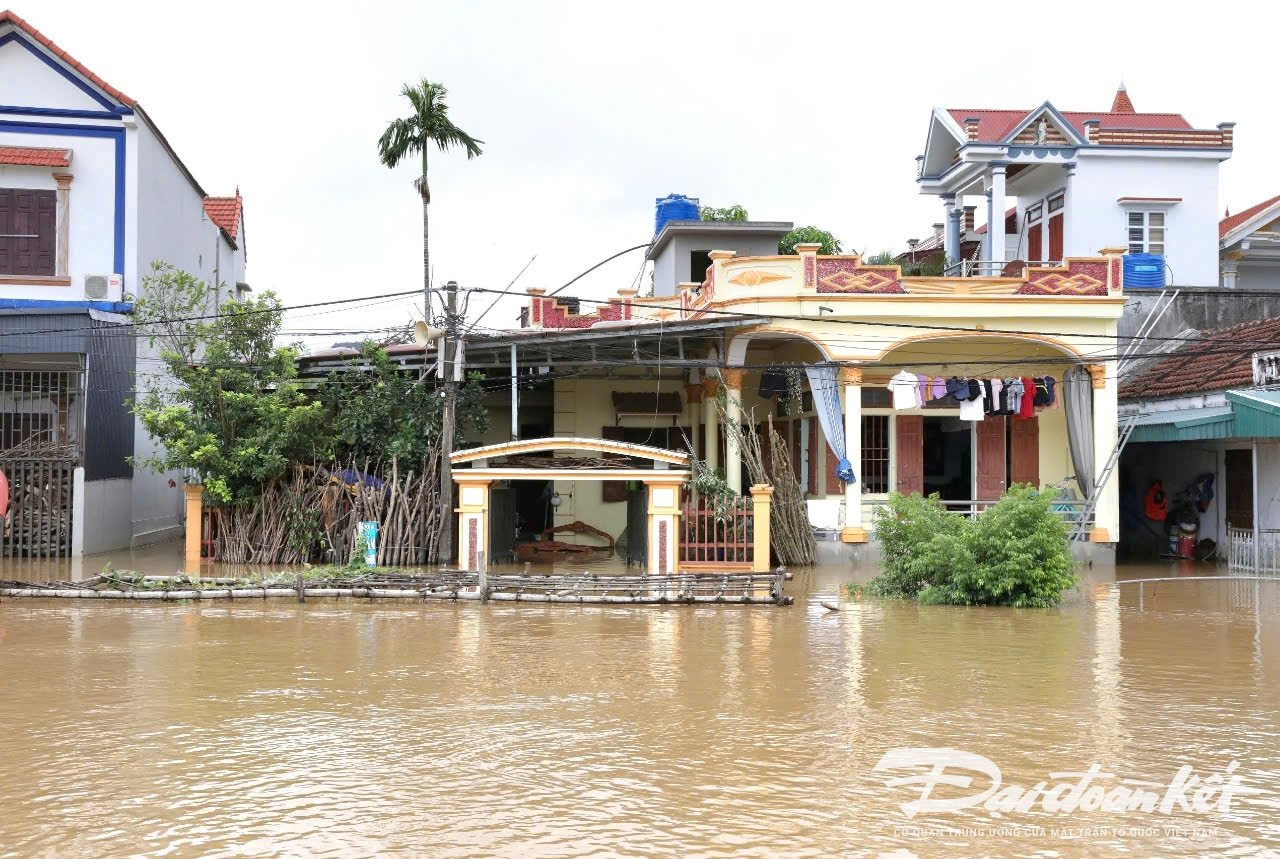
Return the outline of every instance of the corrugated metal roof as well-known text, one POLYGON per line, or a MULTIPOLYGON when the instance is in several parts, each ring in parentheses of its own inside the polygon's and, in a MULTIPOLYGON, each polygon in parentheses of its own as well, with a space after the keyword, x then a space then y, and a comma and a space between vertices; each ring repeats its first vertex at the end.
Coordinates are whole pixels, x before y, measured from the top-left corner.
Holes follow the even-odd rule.
POLYGON ((1146 413, 1139 415, 1130 441, 1137 442, 1158 442, 1196 440, 1232 437, 1233 423, 1233 409, 1229 406, 1222 407, 1186 409, 1146 413))
POLYGON ((1270 391, 1251 391, 1228 391, 1227 397, 1234 410, 1234 432, 1236 437, 1247 438, 1261 438, 1280 437, 1280 392, 1270 391))
POLYGON ((1226 392, 1229 405, 1209 408, 1184 409, 1145 413, 1138 416, 1130 442, 1165 442, 1236 438, 1280 438, 1280 391, 1239 390, 1226 392))

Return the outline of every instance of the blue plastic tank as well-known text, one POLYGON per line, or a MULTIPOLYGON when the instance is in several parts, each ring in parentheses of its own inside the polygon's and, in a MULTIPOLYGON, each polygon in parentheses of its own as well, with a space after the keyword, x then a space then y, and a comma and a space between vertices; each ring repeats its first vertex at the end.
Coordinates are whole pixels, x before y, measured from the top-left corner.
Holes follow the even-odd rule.
POLYGON ((1162 288, 1166 286, 1166 269, 1164 255, 1140 253, 1125 255, 1123 259, 1124 285, 1125 289, 1162 288))
POLYGON ((668 221, 679 220, 700 220, 700 203, 698 199, 679 194, 670 194, 664 198, 656 198, 655 227, 655 235, 659 234, 668 221))

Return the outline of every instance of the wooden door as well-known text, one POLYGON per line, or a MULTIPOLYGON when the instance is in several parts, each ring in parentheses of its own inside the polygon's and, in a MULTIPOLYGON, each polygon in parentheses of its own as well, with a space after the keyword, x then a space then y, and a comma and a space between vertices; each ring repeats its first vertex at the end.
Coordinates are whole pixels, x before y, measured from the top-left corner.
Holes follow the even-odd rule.
POLYGON ((1064 224, 1062 213, 1050 217, 1048 230, 1049 246, 1048 259, 1061 262, 1063 258, 1064 224))
POLYGON ((823 495, 819 482, 820 469, 818 463, 825 460, 819 447, 819 421, 816 417, 806 418, 808 425, 808 495, 819 496, 823 495))
POLYGON ((1006 437, 1005 418, 1001 416, 989 416, 975 424, 976 440, 976 500, 988 501, 998 499, 1006 490, 1006 437))
POLYGON ((895 420, 895 440, 896 490, 901 493, 908 494, 915 492, 923 493, 924 488, 923 459, 923 415, 896 415, 895 420))
POLYGON ((1254 527, 1253 506, 1253 474, 1252 451, 1247 449, 1233 449, 1225 451, 1225 486, 1224 499, 1227 522, 1232 528, 1250 528, 1254 527))
POLYGON ((1015 419, 1009 421, 1009 484, 1027 484, 1039 488, 1038 416, 1030 419, 1015 419))
POLYGON ((1038 222, 1030 226, 1027 233, 1027 260, 1032 262, 1042 260, 1043 258, 1042 235, 1042 225, 1038 222))

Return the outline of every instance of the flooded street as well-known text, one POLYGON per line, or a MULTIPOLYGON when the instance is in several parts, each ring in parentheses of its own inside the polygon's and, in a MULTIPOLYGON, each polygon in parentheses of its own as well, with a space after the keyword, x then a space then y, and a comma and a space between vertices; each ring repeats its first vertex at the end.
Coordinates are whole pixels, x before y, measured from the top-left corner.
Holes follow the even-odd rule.
MULTIPOLYGON (((559 855, 678 853, 682 855, 1259 855, 1280 845, 1280 583, 1190 582, 1145 586, 1140 610, 1136 585, 1111 586, 1112 571, 1094 571, 1059 610, 972 609, 847 600, 838 614, 810 599, 870 573, 831 568, 796 575, 794 607, 590 607, 294 601, 131 605, 14 599, 0 604, 0 707, 7 729, 0 762, 0 855, 559 855), (907 817, 901 807, 921 791, 884 782, 917 771, 873 772, 885 752, 898 747, 948 747, 984 756, 1000 768, 1004 785, 1030 786, 1099 763, 1104 773, 1166 785, 1184 763, 1207 776, 1238 760, 1244 786, 1263 792, 1234 799, 1228 812, 1133 813, 964 810, 907 817), (910 827, 964 827, 978 832, 921 832, 910 827), (996 834, 991 827, 1022 827, 1020 834, 996 834)), ((1121 569, 1120 576, 1177 574, 1162 565, 1121 569)), ((936 795, 968 796, 989 784, 979 775, 972 790, 940 789, 936 795)))

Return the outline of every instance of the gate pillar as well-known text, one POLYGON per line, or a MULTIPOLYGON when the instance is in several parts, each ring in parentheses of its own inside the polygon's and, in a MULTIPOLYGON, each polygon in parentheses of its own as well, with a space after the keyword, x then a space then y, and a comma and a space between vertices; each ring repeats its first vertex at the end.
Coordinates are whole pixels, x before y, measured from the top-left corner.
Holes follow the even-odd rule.
POLYGON ((480 555, 489 560, 489 534, 488 530, 489 504, 489 480, 458 479, 458 493, 459 505, 455 510, 458 515, 459 568, 478 572, 480 555))
POLYGON ((645 478, 646 489, 648 493, 648 571, 649 575, 662 575, 673 574, 679 571, 679 529, 681 488, 683 481, 682 477, 661 476, 661 472, 655 472, 655 478, 645 478))

